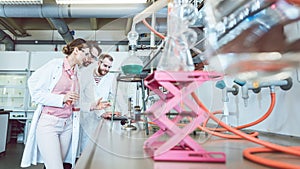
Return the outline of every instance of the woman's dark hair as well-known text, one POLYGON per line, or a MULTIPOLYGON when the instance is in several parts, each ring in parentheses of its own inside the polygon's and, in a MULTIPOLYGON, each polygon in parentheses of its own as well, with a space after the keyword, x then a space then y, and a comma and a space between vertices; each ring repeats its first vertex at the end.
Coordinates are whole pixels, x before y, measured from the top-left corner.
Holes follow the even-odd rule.
POLYGON ((63 47, 62 52, 67 55, 70 55, 74 50, 76 46, 80 51, 82 48, 86 48, 87 47, 86 42, 85 40, 81 38, 78 38, 69 43, 65 46, 63 47))

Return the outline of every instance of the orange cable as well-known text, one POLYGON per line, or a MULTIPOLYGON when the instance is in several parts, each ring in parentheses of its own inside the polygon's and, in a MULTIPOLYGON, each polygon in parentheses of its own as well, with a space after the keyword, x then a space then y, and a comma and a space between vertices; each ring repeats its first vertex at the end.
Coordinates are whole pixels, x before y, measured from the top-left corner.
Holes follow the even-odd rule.
MULTIPOLYGON (((253 126, 261 122, 267 118, 272 112, 275 106, 275 95, 274 93, 272 94, 271 92, 271 103, 266 113, 260 118, 255 121, 254 121, 250 123, 235 127, 233 128, 237 129, 241 129, 253 126)), ((217 131, 228 131, 224 128, 209 128, 210 130, 217 131)), ((211 118, 207 118, 207 119, 203 124, 203 125, 205 128, 208 121, 211 118)), ((221 112, 219 111, 220 112, 216 112, 213 114, 218 114, 221 112)))
MULTIPOLYGON (((263 153, 278 152, 269 148, 263 147, 252 147, 254 148, 249 148, 245 149, 243 153, 244 157, 250 160, 264 165, 269 166, 276 168, 290 168, 299 169, 300 167, 299 165, 295 165, 281 162, 272 160, 265 158, 253 155, 255 153, 263 153)), ((289 147, 300 151, 300 147, 299 146, 295 146, 293 147, 289 147)))
MULTIPOLYGON (((199 99, 195 93, 193 91, 192 96, 199 106, 207 112, 210 117, 211 118, 215 121, 219 123, 220 125, 229 131, 248 140, 253 142, 264 146, 275 151, 278 151, 293 155, 300 156, 300 151, 299 151, 296 149, 290 148, 283 146, 275 144, 265 141, 259 139, 248 135, 240 131, 227 125, 214 116, 213 113, 209 112, 208 110, 199 99)), ((283 166, 282 168, 287 168, 290 164, 269 160, 272 161, 270 165, 270 163, 265 163, 264 160, 258 160, 255 162, 257 162, 264 165, 268 165, 283 166)), ((300 166, 295 166, 292 168, 300 168, 300 166)), ((251 159, 251 157, 245 156, 246 158, 251 159)), ((275 95, 276 94, 272 92, 271 95, 275 95)), ((274 96, 274 98, 274 103, 276 100, 274 96)), ((247 148, 246 151, 247 153, 247 148)))

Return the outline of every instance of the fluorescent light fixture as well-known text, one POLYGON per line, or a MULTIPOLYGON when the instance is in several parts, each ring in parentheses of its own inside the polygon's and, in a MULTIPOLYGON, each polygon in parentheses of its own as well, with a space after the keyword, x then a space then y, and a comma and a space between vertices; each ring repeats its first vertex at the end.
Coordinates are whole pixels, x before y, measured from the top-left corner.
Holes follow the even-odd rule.
POLYGON ((5 4, 16 5, 31 4, 43 4, 43 0, 0 0, 0 4, 5 4))
POLYGON ((141 3, 145 3, 148 1, 146 0, 56 0, 56 3, 59 4, 132 4, 141 3))

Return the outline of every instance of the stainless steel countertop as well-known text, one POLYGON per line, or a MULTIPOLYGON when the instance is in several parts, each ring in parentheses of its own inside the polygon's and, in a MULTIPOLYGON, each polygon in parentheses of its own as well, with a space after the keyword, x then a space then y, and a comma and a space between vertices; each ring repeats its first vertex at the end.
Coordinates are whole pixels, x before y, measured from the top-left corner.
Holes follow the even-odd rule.
MULTIPOLYGON (((222 152, 226 153, 226 163, 194 162, 171 162, 155 161, 145 153, 143 146, 144 142, 149 136, 146 135, 144 130, 129 131, 121 129, 120 121, 114 121, 113 124, 112 130, 110 130, 111 122, 107 120, 100 120, 95 133, 91 138, 93 141, 87 147, 79 159, 76 164, 75 169, 217 169, 246 168, 265 169, 269 169, 269 167, 258 164, 248 160, 243 157, 243 149, 250 147, 256 147, 259 145, 242 139, 225 139, 209 135, 205 135, 202 131, 196 135, 189 135, 194 139, 208 152, 222 152)), ((278 154, 269 153, 267 158, 278 160, 278 154)), ((267 138, 261 135, 262 139, 266 139, 267 138)), ((281 158, 286 160, 286 155, 281 158)), ((150 135, 154 133, 150 130, 150 135)), ((290 159, 295 162, 294 158, 290 159)), ((295 139, 290 137, 291 140, 295 139)))
POLYGON ((144 130, 133 130, 129 131, 121 129, 120 121, 114 121, 112 129, 111 128, 111 122, 108 120, 100 120, 94 136, 90 139, 93 140, 87 147, 77 162, 75 169, 91 169, 97 168, 106 169, 122 168, 126 169, 133 168, 149 168, 153 168, 153 162, 152 158, 148 157, 146 153, 143 150, 143 145, 144 141, 148 138, 144 130))
MULTIPOLYGON (((202 169, 200 168, 206 169, 211 167, 221 169, 226 168, 226 164, 222 163, 202 163, 180 162, 159 162, 155 161, 150 157, 146 153, 143 148, 144 141, 150 136, 147 136, 145 130, 133 130, 129 131, 121 129, 120 121, 114 121, 111 129, 111 122, 107 120, 100 120, 94 136, 91 136, 92 141, 86 148, 79 159, 76 164, 75 169, 143 169, 202 169)), ((215 148, 215 142, 209 142, 209 148, 213 151, 220 151, 220 145, 218 145, 219 149, 217 150, 215 148)))

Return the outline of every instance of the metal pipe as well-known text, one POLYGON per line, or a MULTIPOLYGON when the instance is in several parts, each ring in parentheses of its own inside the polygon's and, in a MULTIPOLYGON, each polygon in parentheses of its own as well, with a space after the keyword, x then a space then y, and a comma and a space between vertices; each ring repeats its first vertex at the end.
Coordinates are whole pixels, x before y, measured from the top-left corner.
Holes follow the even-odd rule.
MULTIPOLYGON (((130 18, 137 14, 138 14, 150 5, 149 3, 145 4, 133 4, 115 5, 111 4, 91 5, 78 4, 70 5, 55 5, 51 4, 35 5, 0 5, 0 17, 7 18, 130 18)), ((57 19, 51 21, 59 25, 53 24, 58 30, 66 42, 70 41, 73 37, 69 32, 65 23, 63 23, 57 19)), ((143 33, 150 32, 145 26, 140 25, 138 29, 139 29, 139 33, 143 33)), ((158 12, 156 17, 165 17, 165 12, 158 12)), ((159 26, 157 29, 161 29, 159 26)))
POLYGON ((72 34, 71 34, 68 26, 62 19, 54 18, 49 18, 49 21, 53 24, 60 34, 65 41, 67 43, 68 43, 74 40, 74 38, 72 34))
POLYGON ((150 5, 148 4, 133 4, 115 5, 111 4, 91 5, 78 4, 68 5, 60 5, 45 4, 41 5, 0 5, 0 17, 31 18, 129 18, 139 13, 147 7, 150 5))
POLYGON ((0 24, 7 30, 12 34, 15 36, 20 37, 21 37, 21 35, 17 33, 14 29, 15 28, 10 27, 4 20, 3 18, 0 18, 0 24))
POLYGON ((0 30, 0 42, 3 42, 5 45, 5 50, 8 51, 14 51, 15 49, 15 45, 13 39, 7 34, 2 30, 0 30))

